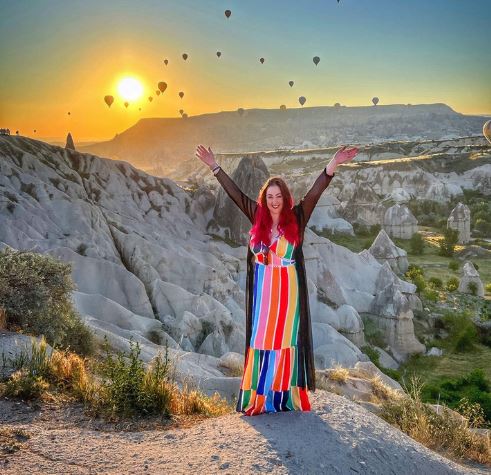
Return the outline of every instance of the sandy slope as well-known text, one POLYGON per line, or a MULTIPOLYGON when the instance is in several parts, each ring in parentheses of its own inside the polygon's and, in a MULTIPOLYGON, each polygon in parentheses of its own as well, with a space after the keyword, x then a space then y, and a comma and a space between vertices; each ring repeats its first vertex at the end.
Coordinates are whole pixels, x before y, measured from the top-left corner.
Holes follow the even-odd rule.
POLYGON ((0 464, 0 472, 8 474, 40 473, 59 474, 78 474, 101 473, 119 474, 134 473, 157 474, 217 473, 224 474, 270 473, 277 474, 390 474, 405 475, 479 473, 489 473, 482 469, 463 467, 427 449, 360 406, 342 397, 323 391, 318 391, 311 396, 313 411, 309 413, 282 413, 250 417, 234 414, 208 420, 186 429, 154 430, 139 432, 106 432, 85 427, 81 424, 49 423, 36 419, 28 423, 13 415, 12 405, 0 404, 0 421, 5 424, 24 428, 32 435, 25 447, 8 458, 8 463, 0 464))

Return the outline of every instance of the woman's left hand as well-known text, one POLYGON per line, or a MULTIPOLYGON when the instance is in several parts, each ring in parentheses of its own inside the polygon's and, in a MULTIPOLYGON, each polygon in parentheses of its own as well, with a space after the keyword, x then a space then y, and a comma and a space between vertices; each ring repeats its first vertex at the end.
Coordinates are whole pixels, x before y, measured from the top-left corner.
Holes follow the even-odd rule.
POLYGON ((337 165, 351 161, 358 153, 359 149, 357 147, 353 147, 343 146, 337 151, 333 157, 333 159, 336 163, 337 165))

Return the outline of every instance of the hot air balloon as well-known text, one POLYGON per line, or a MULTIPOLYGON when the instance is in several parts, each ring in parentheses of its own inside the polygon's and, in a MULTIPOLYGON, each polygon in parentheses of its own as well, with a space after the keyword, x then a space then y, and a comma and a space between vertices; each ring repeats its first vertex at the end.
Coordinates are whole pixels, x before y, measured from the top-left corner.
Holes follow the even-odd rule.
POLYGON ((166 90, 167 86, 167 83, 166 83, 162 81, 158 83, 158 88, 162 93, 166 90))
POLYGON ((182 116, 183 120, 184 119, 188 118, 188 114, 186 113, 185 112, 182 116))
POLYGON ((160 90, 156 90, 155 92, 158 97, 161 93, 161 91, 160 90))
POLYGON ((320 58, 318 56, 314 56, 313 59, 314 64, 317 66, 320 61, 320 58))
POLYGON ((335 103, 334 106, 335 108, 339 108, 340 107, 340 103, 335 103))
POLYGON ((293 87, 294 83, 294 81, 289 81, 290 88, 291 87, 293 87))
POLYGON ((282 104, 281 106, 280 104, 280 110, 286 110, 286 105, 282 104))
POLYGON ((377 97, 373 97, 372 99, 372 103, 376 106, 378 104, 379 100, 379 98, 377 97))
POLYGON ((486 139, 491 143, 491 120, 487 120, 483 126, 483 134, 486 139))
POLYGON ((262 63, 260 64, 263 64, 265 60, 262 56, 259 61, 262 63))
POLYGON ((141 108, 139 108, 139 111, 141 111, 141 108))
POLYGON ((127 108, 129 104, 128 102, 124 102, 125 109, 126 108, 127 108))
POLYGON ((219 59, 222 53, 219 51, 217 51, 216 54, 219 59))
POLYGON ((149 102, 152 102, 153 101, 153 97, 151 96, 149 96, 148 99, 149 102))
POLYGON ((19 135, 19 131, 17 129, 16 134, 17 135, 19 135))
POLYGON ((237 111, 241 117, 244 113, 244 109, 242 108, 238 108, 237 111))
POLYGON ((71 115, 71 112, 67 112, 68 115, 71 115))
POLYGON ((226 17, 228 18, 230 17, 232 12, 229 10, 225 10, 225 12, 224 12, 226 17))
POLYGON ((164 63, 167 67, 168 63, 168 59, 164 59, 164 63))
POLYGON ((184 92, 180 91, 182 92, 179 92, 179 97, 182 99, 184 95, 184 92))
POLYGON ((300 96, 298 100, 299 100, 299 103, 303 106, 305 104, 306 100, 307 99, 303 96, 300 96))
POLYGON ((182 53, 182 58, 185 60, 187 60, 188 56, 188 54, 184 53, 183 55, 182 53))
POLYGON ((34 129, 34 133, 36 133, 36 129, 34 129))
POLYGON ((114 100, 114 97, 111 95, 106 95, 104 98, 104 100, 108 107, 110 107, 112 104, 114 100))
POLYGON ((182 115, 184 112, 184 110, 182 109, 179 110, 180 115, 182 115))

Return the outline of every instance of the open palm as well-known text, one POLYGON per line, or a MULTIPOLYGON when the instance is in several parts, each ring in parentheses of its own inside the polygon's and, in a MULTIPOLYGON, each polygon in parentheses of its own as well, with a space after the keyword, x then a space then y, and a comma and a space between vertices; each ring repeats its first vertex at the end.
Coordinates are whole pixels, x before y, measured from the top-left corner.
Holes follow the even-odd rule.
POLYGON ((209 146, 207 150, 203 145, 198 145, 195 156, 202 161, 207 165, 211 167, 211 166, 215 164, 215 157, 210 147, 209 146))
POLYGON ((353 147, 343 146, 335 153, 334 157, 333 157, 337 164, 339 164, 346 163, 350 161, 358 154, 359 150, 357 147, 353 147))

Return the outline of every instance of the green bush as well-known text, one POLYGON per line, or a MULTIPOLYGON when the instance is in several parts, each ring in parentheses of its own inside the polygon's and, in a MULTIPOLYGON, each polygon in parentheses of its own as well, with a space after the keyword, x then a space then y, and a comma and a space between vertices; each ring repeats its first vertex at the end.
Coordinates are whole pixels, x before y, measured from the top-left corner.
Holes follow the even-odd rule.
POLYGON ((448 266, 450 270, 454 271, 458 271, 459 267, 459 263, 456 261, 453 260, 449 262, 448 266))
POLYGON ((71 347, 73 351, 88 355, 93 349, 93 337, 91 332, 83 323, 73 306, 71 299, 71 292, 75 288, 71 276, 71 265, 59 261, 50 256, 27 251, 13 251, 8 248, 0 253, 0 307, 4 307, 8 327, 13 330, 18 330, 36 335, 44 335, 49 344, 65 347, 71 347))
POLYGON ((439 248, 440 246, 439 255, 448 257, 452 257, 454 254, 454 250, 458 240, 458 231, 451 228, 446 228, 443 233, 443 239, 439 241, 439 248))
POLYGON ((475 369, 467 375, 460 378, 443 378, 439 383, 429 384, 423 389, 423 400, 436 402, 439 400, 452 408, 457 408, 464 397, 472 403, 478 403, 483 410, 487 423, 491 423, 491 383, 486 377, 482 369, 475 369))
POLYGON ((449 333, 449 337, 447 339, 447 343, 453 351, 460 352, 472 351, 474 349, 474 345, 478 340, 478 334, 475 326, 466 312, 454 313, 447 312, 441 319, 442 322, 449 333))
POLYGON ((414 234, 413 234, 409 242, 410 246, 411 253, 417 255, 422 255, 424 251, 424 240, 420 233, 416 233, 414 234))
POLYGON ((491 283, 487 283, 485 287, 486 294, 487 293, 491 293, 491 283))
POLYGON ((450 277, 447 282, 446 285, 446 290, 450 292, 453 292, 457 290, 459 286, 459 279, 455 277, 450 277))
POLYGON ((105 357, 99 367, 103 380, 102 384, 104 396, 104 404, 111 408, 111 412, 116 415, 138 415, 161 414, 167 417, 170 413, 170 402, 172 397, 171 386, 167 384, 169 379, 169 363, 167 349, 164 359, 159 356, 154 360, 154 364, 146 370, 143 362, 139 357, 141 350, 137 342, 130 341, 130 353, 119 352, 115 357, 111 354, 107 339, 104 346, 105 357))
POLYGON ((423 277, 424 276, 416 276, 413 282, 416 285, 417 289, 418 292, 422 292, 426 287, 426 283, 423 277))
POLYGON ((439 298, 439 295, 437 291, 432 289, 426 289, 423 291, 423 295, 426 300, 434 302, 437 302, 439 298))
POLYGON ((416 285, 418 292, 422 292, 426 287, 426 283, 424 279, 424 272, 422 268, 416 265, 411 264, 405 274, 405 277, 410 281, 416 285))
POLYGON ((430 277, 428 281, 429 285, 431 288, 439 290, 442 289, 443 285, 443 283, 441 279, 437 277, 430 277))
POLYGON ((472 281, 468 283, 467 288, 467 289, 471 294, 472 295, 476 296, 477 294, 477 288, 478 290, 477 283, 472 281))

